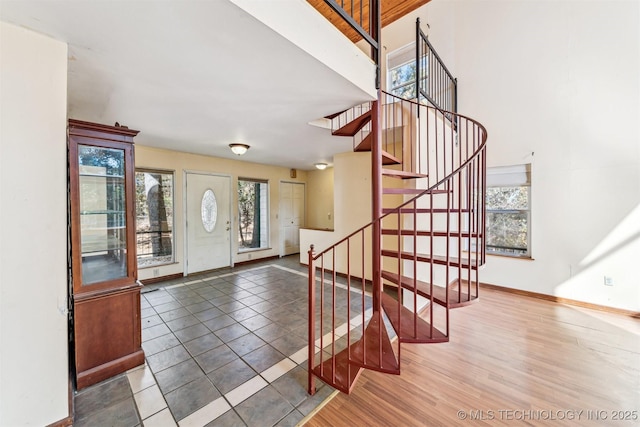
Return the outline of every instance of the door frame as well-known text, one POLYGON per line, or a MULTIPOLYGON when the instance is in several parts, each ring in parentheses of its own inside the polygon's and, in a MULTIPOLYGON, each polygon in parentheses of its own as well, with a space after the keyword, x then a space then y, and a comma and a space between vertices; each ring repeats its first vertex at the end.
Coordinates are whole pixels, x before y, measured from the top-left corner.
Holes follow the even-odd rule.
POLYGON ((295 184, 302 185, 304 189, 303 194, 304 199, 303 204, 304 208, 303 223, 299 228, 302 229, 306 224, 307 201, 306 192, 306 183, 298 181, 284 180, 281 179, 279 182, 278 214, 279 212, 278 219, 279 227, 280 231, 279 236, 279 258, 283 257, 285 252, 285 242, 286 236, 283 229, 282 224, 282 216, 280 210, 282 198, 282 184, 295 184))
POLYGON ((204 175, 218 177, 229 178, 229 216, 230 220, 229 239, 229 243, 230 267, 234 267, 233 244, 233 233, 234 227, 233 204, 235 199, 233 191, 233 176, 229 174, 187 169, 183 169, 183 183, 182 187, 183 195, 183 219, 182 223, 184 240, 183 241, 183 276, 188 276, 189 274, 187 266, 188 260, 188 249, 187 210, 187 186, 188 174, 204 175))

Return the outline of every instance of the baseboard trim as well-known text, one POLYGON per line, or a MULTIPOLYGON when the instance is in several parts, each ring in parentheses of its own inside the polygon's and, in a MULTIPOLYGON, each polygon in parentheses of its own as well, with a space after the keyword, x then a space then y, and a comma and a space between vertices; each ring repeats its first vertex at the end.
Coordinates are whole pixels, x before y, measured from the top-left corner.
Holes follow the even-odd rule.
MULTIPOLYGON (((145 285, 161 282, 169 280, 180 279, 186 276, 182 273, 177 273, 175 274, 169 275, 152 278, 141 280, 141 282, 145 285)), ((234 267, 242 266, 250 264, 278 259, 279 257, 278 255, 268 256, 270 257, 258 258, 234 263, 234 267)), ((194 276, 214 273, 223 268, 218 268, 220 269, 215 269, 189 274, 185 277, 190 277, 194 276)))
POLYGON ((48 425, 47 427, 68 427, 73 425, 73 417, 69 416, 65 418, 48 425))
POLYGON ((274 256, 270 256, 261 258, 257 258, 249 260, 242 261, 234 263, 234 268, 236 267, 243 266, 260 262, 271 261, 280 258, 279 255, 272 255, 274 256))
POLYGON ((132 353, 90 369, 84 371, 77 374, 77 390, 79 390, 109 378, 143 364, 145 361, 144 351, 140 348, 132 353))
POLYGON ((147 285, 159 282, 170 280, 183 278, 184 277, 183 273, 178 273, 174 274, 157 277, 141 280, 139 281, 144 284, 142 285, 147 285))
POLYGON ((497 291, 515 294, 527 297, 535 298, 563 304, 581 307, 605 312, 627 316, 634 318, 640 318, 640 312, 630 310, 622 309, 596 304, 550 295, 528 291, 505 287, 481 282, 480 286, 488 289, 492 289, 497 291))

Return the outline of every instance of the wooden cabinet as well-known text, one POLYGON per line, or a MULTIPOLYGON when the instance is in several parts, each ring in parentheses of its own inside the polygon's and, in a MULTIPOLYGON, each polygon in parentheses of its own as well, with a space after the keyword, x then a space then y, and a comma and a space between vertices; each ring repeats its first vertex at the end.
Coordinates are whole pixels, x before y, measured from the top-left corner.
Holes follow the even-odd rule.
POLYGON ((127 370, 144 362, 144 355, 141 345, 140 286, 137 281, 136 243, 135 238, 135 179, 133 138, 139 132, 125 127, 113 127, 69 119, 68 135, 69 161, 69 209, 71 261, 71 293, 73 304, 72 320, 77 390, 127 370))

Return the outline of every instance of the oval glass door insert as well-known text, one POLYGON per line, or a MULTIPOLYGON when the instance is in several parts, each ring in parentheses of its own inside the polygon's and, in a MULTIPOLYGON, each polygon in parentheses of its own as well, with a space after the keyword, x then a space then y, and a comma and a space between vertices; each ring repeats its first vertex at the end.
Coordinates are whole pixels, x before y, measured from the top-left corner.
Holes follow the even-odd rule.
POLYGON ((210 233, 214 230, 217 218, 217 203, 216 198, 214 193, 211 189, 207 189, 204 194, 202 200, 201 206, 201 210, 202 224, 206 231, 210 233))

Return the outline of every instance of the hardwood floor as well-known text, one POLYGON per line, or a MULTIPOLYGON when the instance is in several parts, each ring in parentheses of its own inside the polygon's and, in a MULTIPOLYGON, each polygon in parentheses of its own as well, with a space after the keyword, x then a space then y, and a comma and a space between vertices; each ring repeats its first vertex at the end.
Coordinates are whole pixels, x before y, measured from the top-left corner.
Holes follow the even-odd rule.
POLYGON ((387 375, 369 371, 364 372, 350 395, 339 394, 307 422, 305 426, 441 426, 464 425, 538 425, 569 426, 598 425, 633 426, 640 425, 640 320, 624 316, 584 309, 482 288, 481 297, 476 304, 451 311, 451 342, 442 344, 401 346, 401 376, 387 375))

